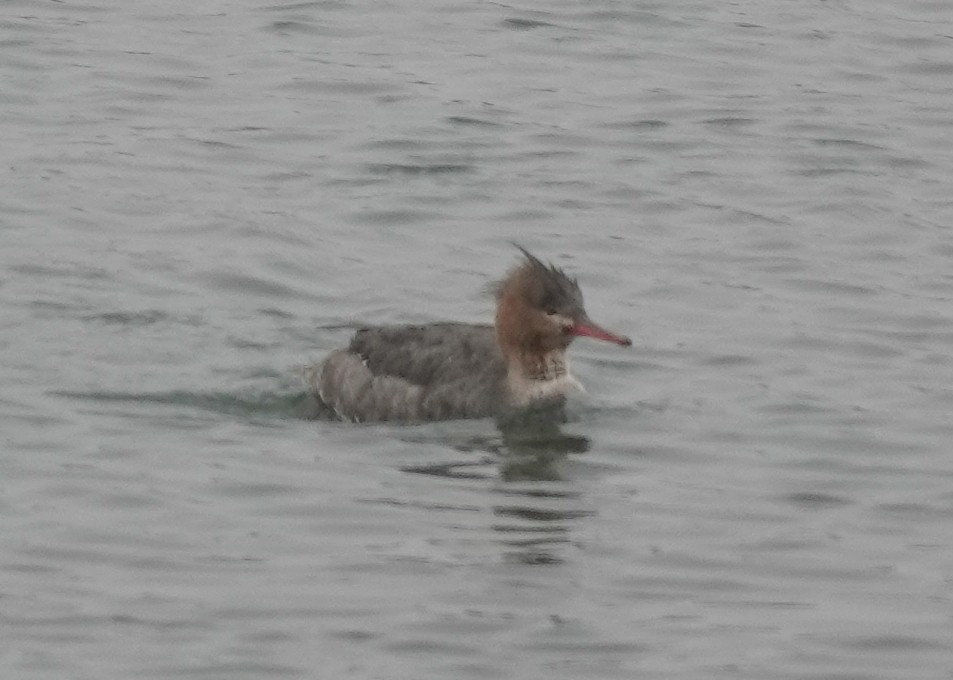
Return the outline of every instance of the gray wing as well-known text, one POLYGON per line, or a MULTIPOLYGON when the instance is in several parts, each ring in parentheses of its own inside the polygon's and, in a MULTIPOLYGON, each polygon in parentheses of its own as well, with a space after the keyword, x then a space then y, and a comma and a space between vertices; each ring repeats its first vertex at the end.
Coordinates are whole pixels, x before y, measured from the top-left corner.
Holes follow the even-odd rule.
POLYGON ((483 417, 495 414, 499 410, 505 366, 496 344, 493 327, 462 324, 440 324, 429 326, 402 326, 365 328, 357 332, 346 350, 335 351, 321 364, 309 372, 309 382, 315 394, 341 418, 358 421, 416 421, 483 417))
POLYGON ((390 326, 365 328, 358 331, 350 342, 349 351, 362 357, 374 375, 388 375, 402 378, 414 384, 426 387, 449 383, 462 378, 468 378, 495 366, 503 367, 503 360, 498 348, 493 326, 446 323, 423 326, 390 326))

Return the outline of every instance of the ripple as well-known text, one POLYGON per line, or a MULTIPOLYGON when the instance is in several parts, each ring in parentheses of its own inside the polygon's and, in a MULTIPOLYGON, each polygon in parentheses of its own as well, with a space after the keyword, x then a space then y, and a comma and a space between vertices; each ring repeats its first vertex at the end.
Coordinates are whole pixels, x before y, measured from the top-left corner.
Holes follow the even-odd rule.
POLYGON ((203 393, 178 390, 166 392, 154 392, 132 393, 101 391, 84 392, 61 390, 49 392, 53 396, 89 402, 145 404, 155 404, 188 408, 227 414, 295 417, 299 404, 308 396, 302 392, 288 394, 265 392, 246 395, 225 393, 203 393))
POLYGON ((549 28, 554 27, 553 24, 543 21, 521 18, 507 18, 501 24, 506 28, 521 31, 526 31, 541 28, 549 28))
POLYGON ((797 506, 806 509, 818 510, 831 508, 850 504, 853 502, 843 497, 819 492, 797 492, 785 496, 784 500, 797 506))
POLYGON ((409 175, 441 175, 461 173, 465 173, 473 171, 473 166, 462 164, 404 164, 390 163, 388 164, 373 164, 368 166, 368 170, 375 174, 385 175, 395 173, 409 175))

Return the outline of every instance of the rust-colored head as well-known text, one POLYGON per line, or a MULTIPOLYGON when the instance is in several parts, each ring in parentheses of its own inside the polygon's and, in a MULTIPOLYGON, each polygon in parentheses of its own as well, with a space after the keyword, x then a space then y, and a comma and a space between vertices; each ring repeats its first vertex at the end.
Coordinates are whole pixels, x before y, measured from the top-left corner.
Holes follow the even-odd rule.
POLYGON ((632 345, 630 339, 605 330, 590 320, 584 308, 582 293, 575 279, 570 279, 561 269, 545 264, 517 244, 525 259, 506 276, 496 287, 497 306, 496 319, 497 336, 504 352, 543 354, 556 350, 565 350, 576 336, 587 336, 624 346, 632 345))

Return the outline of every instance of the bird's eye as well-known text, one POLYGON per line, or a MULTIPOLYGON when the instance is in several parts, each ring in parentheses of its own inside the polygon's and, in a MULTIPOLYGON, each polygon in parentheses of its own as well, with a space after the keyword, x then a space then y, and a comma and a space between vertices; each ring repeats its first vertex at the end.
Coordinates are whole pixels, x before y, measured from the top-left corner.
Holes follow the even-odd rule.
POLYGON ((546 315, 550 316, 554 316, 558 314, 557 310, 555 308, 549 307, 545 309, 545 311, 546 315))

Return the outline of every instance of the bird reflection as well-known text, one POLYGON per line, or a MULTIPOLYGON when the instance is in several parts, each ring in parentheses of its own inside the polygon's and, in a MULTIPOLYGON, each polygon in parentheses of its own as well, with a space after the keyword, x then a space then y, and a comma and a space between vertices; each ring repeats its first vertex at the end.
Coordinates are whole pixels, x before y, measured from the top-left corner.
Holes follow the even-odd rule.
POLYGON ((405 472, 452 478, 489 478, 497 475, 505 482, 564 481, 559 465, 569 455, 589 451, 590 441, 586 436, 564 433, 560 423, 564 418, 555 418, 551 411, 525 411, 497 421, 499 436, 479 436, 466 439, 446 442, 454 450, 465 453, 480 452, 487 454, 478 460, 452 461, 402 467, 405 472), (487 471, 487 466, 496 467, 496 471, 487 471))
POLYGON ((455 479, 496 479, 504 483, 493 486, 491 499, 505 497, 502 501, 492 503, 493 522, 492 528, 502 549, 502 558, 508 562, 535 566, 559 564, 564 561, 563 550, 569 544, 573 520, 590 515, 591 511, 579 508, 580 494, 570 486, 561 468, 570 455, 589 451, 590 441, 587 437, 564 432, 559 420, 550 414, 522 412, 519 417, 498 421, 498 436, 471 437, 465 440, 447 442, 454 450, 464 453, 482 453, 476 461, 469 455, 467 459, 404 467, 406 472, 455 479))

